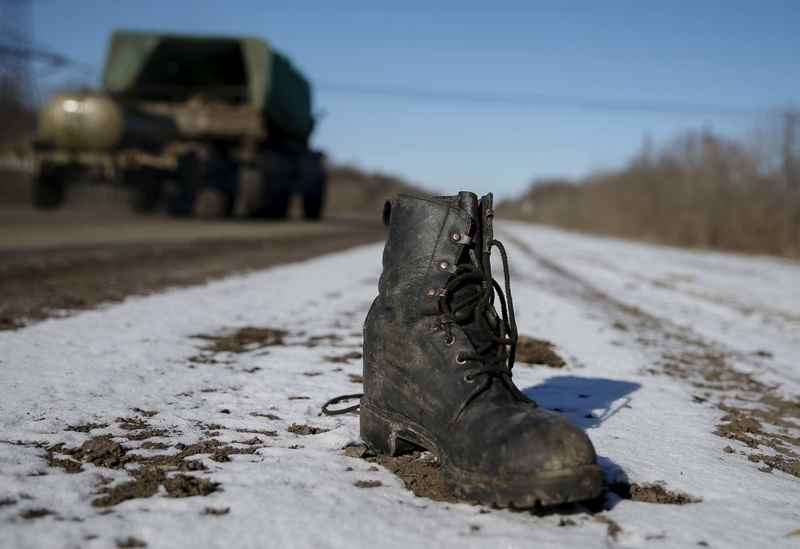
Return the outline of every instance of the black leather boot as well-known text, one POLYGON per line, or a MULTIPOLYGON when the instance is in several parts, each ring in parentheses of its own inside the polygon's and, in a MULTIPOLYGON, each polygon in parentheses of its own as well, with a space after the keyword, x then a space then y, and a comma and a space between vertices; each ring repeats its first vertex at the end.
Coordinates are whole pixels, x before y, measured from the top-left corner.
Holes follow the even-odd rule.
POLYGON ((478 200, 476 195, 464 191, 457 196, 425 199, 399 195, 385 204, 384 223, 389 228, 378 295, 369 311, 364 328, 364 395, 361 402, 360 426, 363 442, 374 451, 394 455, 418 446, 433 452, 440 461, 446 488, 456 495, 473 501, 500 506, 528 507, 586 500, 600 495, 603 477, 592 444, 580 428, 559 414, 541 408, 514 385, 511 376, 516 335, 505 251, 492 235, 492 194, 478 200), (491 278, 489 259, 491 247, 499 248, 505 269, 505 300, 499 284, 491 278), (499 317, 492 303, 497 296, 503 317, 499 317))

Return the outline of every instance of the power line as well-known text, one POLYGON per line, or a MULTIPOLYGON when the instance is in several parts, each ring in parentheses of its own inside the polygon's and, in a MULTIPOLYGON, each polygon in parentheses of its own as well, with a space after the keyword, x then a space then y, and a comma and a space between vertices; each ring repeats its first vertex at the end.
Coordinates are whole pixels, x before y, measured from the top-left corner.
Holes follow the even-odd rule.
POLYGON ((13 45, 6 45, 0 44, 0 56, 7 58, 15 58, 23 60, 28 60, 37 58, 55 65, 63 65, 70 61, 65 57, 57 54, 28 47, 21 47, 13 45))
POLYGON ((320 81, 315 84, 320 89, 335 92, 389 98, 470 103, 494 106, 555 107, 598 111, 651 113, 664 114, 684 114, 750 117, 775 117, 784 115, 786 109, 773 106, 690 102, 621 98, 588 97, 515 92, 489 92, 440 88, 414 87, 340 81, 320 81))

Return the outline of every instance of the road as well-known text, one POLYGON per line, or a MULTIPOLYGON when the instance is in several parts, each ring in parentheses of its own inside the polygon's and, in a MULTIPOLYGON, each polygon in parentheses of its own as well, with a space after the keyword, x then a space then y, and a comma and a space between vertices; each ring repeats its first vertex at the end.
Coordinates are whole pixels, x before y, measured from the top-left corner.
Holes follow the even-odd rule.
POLYGON ((381 240, 386 234, 379 222, 336 220, 313 222, 293 220, 279 222, 184 219, 138 216, 120 208, 74 208, 51 212, 40 212, 24 206, 10 207, 0 207, 0 330, 16 328, 73 310, 92 308, 101 303, 121 300, 130 295, 143 295, 169 287, 195 284, 223 276, 301 260, 381 240))

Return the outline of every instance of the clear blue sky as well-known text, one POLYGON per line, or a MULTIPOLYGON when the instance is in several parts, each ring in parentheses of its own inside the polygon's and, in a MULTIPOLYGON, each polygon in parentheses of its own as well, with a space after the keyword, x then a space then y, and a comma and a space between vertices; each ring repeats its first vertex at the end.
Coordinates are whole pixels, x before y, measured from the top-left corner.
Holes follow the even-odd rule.
MULTIPOLYGON (((89 81, 96 84, 109 35, 116 28, 195 33, 244 34, 262 37, 290 56, 315 84, 315 110, 325 113, 312 141, 336 160, 400 176, 433 191, 451 194, 463 188, 509 198, 523 193, 532 179, 556 176, 579 178, 595 170, 622 167, 639 149, 647 136, 657 147, 685 130, 706 128, 742 140, 769 121, 764 118, 715 114, 705 107, 694 113, 638 111, 506 101, 510 94, 610 100, 629 100, 707 105, 800 107, 800 2, 792 0, 548 1, 406 1, 390 3, 372 1, 166 0, 37 0, 32 4, 35 42, 99 69, 89 81), (500 102, 356 93, 335 88, 336 83, 367 84, 393 90, 428 89, 458 94, 494 93, 500 102)), ((41 91, 79 76, 62 70, 40 81, 41 91)))

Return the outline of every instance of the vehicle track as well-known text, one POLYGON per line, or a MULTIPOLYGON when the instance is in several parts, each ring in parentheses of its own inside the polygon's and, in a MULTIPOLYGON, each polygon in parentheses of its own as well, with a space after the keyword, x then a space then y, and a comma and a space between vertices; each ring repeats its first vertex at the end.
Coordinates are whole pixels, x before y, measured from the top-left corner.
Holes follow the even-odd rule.
MULTIPOLYGON (((784 398, 776 389, 735 368, 734 363, 762 364, 772 357, 766 352, 747 354, 730 348, 719 342, 704 338, 687 328, 646 312, 634 306, 618 300, 597 288, 579 275, 536 252, 529 243, 509 233, 502 232, 502 239, 514 250, 511 255, 531 258, 546 275, 537 277, 537 283, 545 285, 548 291, 573 301, 577 300, 586 308, 587 314, 596 313, 607 320, 611 326, 623 329, 628 335, 627 344, 638 345, 655 358, 647 372, 654 375, 666 375, 686 380, 694 389, 693 400, 699 405, 712 405, 720 411, 720 418, 715 435, 744 443, 749 449, 748 460, 765 463, 761 471, 770 472, 775 468, 800 478, 800 404, 784 398)), ((512 279, 531 278, 531 273, 514 271, 512 279)))

